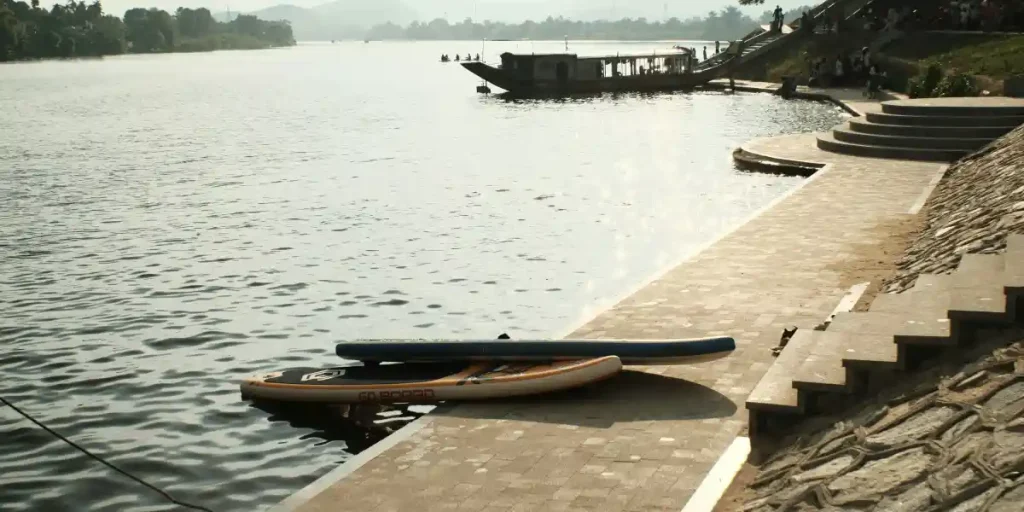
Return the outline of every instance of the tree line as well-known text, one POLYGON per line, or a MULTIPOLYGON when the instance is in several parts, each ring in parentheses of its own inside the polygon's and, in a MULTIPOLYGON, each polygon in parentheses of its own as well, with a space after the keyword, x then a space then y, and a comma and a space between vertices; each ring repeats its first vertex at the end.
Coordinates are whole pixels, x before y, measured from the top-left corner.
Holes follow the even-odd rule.
POLYGON ((221 49, 251 49, 295 45, 291 27, 287 22, 261 20, 254 16, 242 15, 227 23, 217 22, 208 9, 179 8, 172 14, 162 10, 136 8, 128 10, 122 18, 104 13, 100 0, 91 3, 68 0, 65 5, 55 4, 49 9, 41 8, 38 0, 25 1, 0 0, 0 61, 55 58, 94 57, 127 53, 149 53, 195 51, 209 51, 221 49))
POLYGON ((559 17, 549 17, 539 22, 531 21, 515 24, 488 21, 476 22, 469 18, 454 24, 440 18, 426 23, 416 21, 404 27, 391 23, 374 26, 366 34, 366 38, 378 40, 459 40, 506 39, 559 40, 566 36, 570 39, 609 40, 732 40, 741 38, 759 27, 760 23, 744 14, 735 7, 730 6, 720 11, 711 11, 705 16, 681 20, 674 17, 664 21, 649 21, 645 18, 616 20, 575 21, 559 17))

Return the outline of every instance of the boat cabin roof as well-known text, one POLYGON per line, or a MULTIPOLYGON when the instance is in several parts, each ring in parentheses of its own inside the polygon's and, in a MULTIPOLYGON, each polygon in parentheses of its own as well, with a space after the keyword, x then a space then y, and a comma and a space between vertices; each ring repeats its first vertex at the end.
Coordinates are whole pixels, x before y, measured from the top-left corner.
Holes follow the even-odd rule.
POLYGON ((598 56, 580 56, 574 53, 521 54, 514 54, 510 52, 504 52, 500 56, 503 60, 507 58, 512 58, 524 60, 551 59, 556 59, 573 58, 579 60, 587 60, 591 61, 602 60, 622 60, 656 58, 666 58, 687 56, 690 52, 686 50, 667 51, 663 53, 649 54, 625 54, 598 56))

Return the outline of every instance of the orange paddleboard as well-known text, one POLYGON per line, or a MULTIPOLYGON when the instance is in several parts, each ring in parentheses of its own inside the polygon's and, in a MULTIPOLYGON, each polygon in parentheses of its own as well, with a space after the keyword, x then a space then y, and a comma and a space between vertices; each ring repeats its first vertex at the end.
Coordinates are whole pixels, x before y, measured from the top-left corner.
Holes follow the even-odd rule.
POLYGON ((355 403, 431 402, 449 400, 472 400, 537 394, 577 387, 612 376, 621 370, 622 364, 616 355, 596 358, 544 363, 459 362, 453 363, 409 363, 323 368, 295 368, 247 378, 239 385, 244 397, 284 401, 355 403))

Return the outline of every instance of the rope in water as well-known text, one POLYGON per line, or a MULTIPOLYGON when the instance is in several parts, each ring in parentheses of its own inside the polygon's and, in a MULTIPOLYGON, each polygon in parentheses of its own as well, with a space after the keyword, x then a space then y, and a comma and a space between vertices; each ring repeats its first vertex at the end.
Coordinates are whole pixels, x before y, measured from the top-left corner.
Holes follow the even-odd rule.
POLYGON ((22 416, 52 435, 88 456, 115 471, 158 493, 171 502, 180 506, 204 512, 212 512, 211 510, 202 506, 192 504, 177 499, 167 492, 119 468, 111 463, 92 453, 48 427, 25 412, 20 409, 4 397, 0 396, 0 401, 22 416))

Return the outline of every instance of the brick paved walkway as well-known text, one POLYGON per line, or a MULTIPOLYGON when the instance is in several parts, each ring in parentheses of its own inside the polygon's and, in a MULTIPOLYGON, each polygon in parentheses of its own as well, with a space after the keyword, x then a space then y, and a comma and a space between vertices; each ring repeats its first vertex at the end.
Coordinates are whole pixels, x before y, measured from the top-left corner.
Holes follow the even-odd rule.
POLYGON ((738 348, 732 357, 704 365, 638 368, 590 388, 548 398, 460 405, 447 412, 431 414, 428 424, 299 507, 302 512, 344 511, 539 511, 590 510, 615 511, 680 510, 733 438, 746 428, 745 398, 771 363, 770 348, 776 345, 784 325, 811 327, 826 318, 844 294, 836 269, 853 258, 854 244, 877 243, 882 232, 876 225, 907 213, 935 173, 938 165, 847 157, 818 151, 812 134, 755 141, 747 145, 750 151, 833 164, 775 206, 577 330, 574 337, 665 338, 727 334, 737 338, 738 348))

